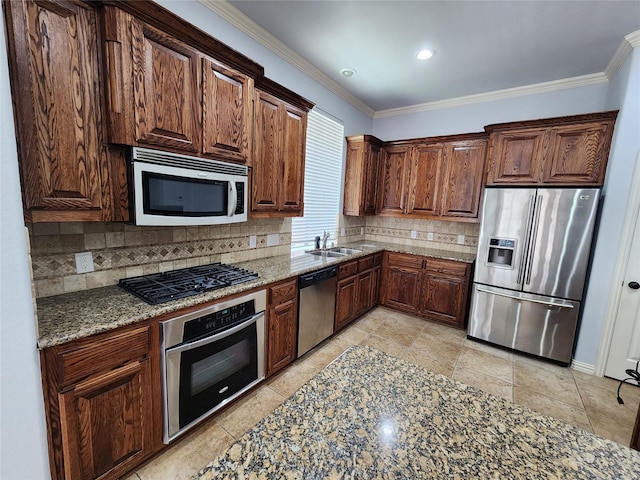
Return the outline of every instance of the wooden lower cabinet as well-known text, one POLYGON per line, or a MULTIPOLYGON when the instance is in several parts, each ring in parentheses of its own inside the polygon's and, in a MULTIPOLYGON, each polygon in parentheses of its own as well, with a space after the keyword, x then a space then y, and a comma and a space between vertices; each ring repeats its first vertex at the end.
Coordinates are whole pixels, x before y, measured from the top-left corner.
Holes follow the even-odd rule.
POLYGON ((94 336, 47 349, 42 351, 43 382, 49 437, 51 472, 53 480, 72 479, 113 479, 120 478, 162 447, 162 415, 158 348, 159 344, 158 325, 131 328, 94 336))
POLYGON ((294 361, 296 357, 297 341, 298 282, 297 278, 269 287, 269 308, 267 318, 266 377, 270 376, 282 369, 294 361))
POLYGON ((339 266, 336 296, 336 307, 334 331, 341 329, 374 306, 378 304, 380 269, 382 254, 373 254, 366 257, 343 264, 339 266))
POLYGON ((384 287, 380 295, 384 306, 420 316, 462 329, 466 328, 466 316, 468 304, 468 296, 471 271, 471 264, 445 259, 435 259, 413 255, 387 252, 383 265, 383 283, 384 287))

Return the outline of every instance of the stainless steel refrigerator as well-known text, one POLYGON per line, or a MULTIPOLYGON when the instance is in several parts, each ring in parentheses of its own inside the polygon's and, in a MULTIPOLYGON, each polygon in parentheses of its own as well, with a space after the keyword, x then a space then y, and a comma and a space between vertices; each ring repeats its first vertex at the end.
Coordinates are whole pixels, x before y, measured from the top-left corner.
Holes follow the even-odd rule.
POLYGON ((547 358, 566 365, 571 362, 575 337, 587 272, 600 195, 600 189, 554 188, 488 188, 485 192, 474 279, 468 336, 520 351, 547 358))

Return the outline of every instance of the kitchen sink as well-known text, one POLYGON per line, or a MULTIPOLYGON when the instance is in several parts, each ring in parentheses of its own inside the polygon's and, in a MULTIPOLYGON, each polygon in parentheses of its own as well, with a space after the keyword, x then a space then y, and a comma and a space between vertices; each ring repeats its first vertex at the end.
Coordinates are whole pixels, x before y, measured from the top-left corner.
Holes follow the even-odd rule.
POLYGON ((327 250, 317 249, 315 250, 310 250, 305 252, 313 255, 327 257, 342 257, 347 255, 346 253, 342 253, 331 250, 327 250))
POLYGON ((311 250, 304 252, 314 255, 328 257, 341 257, 352 254, 358 253, 362 252, 359 250, 347 248, 335 247, 328 249, 319 249, 311 250))

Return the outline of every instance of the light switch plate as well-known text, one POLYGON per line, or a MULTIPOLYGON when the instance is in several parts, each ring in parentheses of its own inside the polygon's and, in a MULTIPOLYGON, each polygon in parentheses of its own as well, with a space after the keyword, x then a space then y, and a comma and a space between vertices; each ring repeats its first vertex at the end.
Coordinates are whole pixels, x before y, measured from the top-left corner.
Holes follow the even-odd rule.
POLYGON ((415 230, 411 230, 411 237, 412 239, 416 239, 417 237, 417 231, 415 230))
POLYGON ((432 232, 428 232, 427 235, 427 240, 434 240, 434 233, 432 232))
POLYGON ((92 252, 84 252, 80 253, 75 254, 76 267, 77 273, 85 273, 94 271, 94 265, 93 261, 92 252))
POLYGON ((257 244, 257 239, 255 235, 251 235, 249 238, 249 248, 256 248, 257 244))
POLYGON ((457 243, 463 245, 465 241, 465 236, 463 235, 458 235, 457 243))
POLYGON ((268 234, 267 237, 267 246, 275 246, 279 245, 279 234, 268 234))

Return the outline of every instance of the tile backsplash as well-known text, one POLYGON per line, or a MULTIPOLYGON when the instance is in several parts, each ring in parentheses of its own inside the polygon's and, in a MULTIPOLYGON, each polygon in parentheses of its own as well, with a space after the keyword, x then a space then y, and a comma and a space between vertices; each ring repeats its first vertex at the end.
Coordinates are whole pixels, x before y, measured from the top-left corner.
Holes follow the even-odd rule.
MULTIPOLYGON (((291 245, 291 218, 279 219, 251 219, 246 223, 216 226, 184 227, 140 227, 119 223, 44 223, 28 225, 33 278, 36 298, 117 284, 118 279, 217 262, 233 263, 289 253, 291 245), (95 271, 81 274, 76 273, 75 253, 92 251, 95 271), (256 248, 249 247, 251 236, 256 236, 256 248), (279 245, 268 246, 276 239, 279 245)), ((352 217, 340 216, 336 234, 331 236, 338 245, 357 241, 397 243, 472 253, 476 252, 479 229, 478 224, 383 217, 352 217)))
POLYGON ((140 227, 119 223, 46 223, 29 225, 33 276, 37 298, 116 284, 122 278, 171 270, 216 262, 235 263, 253 259, 289 253, 291 240, 291 218, 281 219, 252 219, 245 223, 216 226, 170 227, 140 227), (92 251, 95 271, 81 274, 76 273, 75 253, 92 251), (267 236, 272 240, 278 238, 278 245, 267 246, 267 236), (250 236, 256 236, 256 248, 250 248, 250 236))

